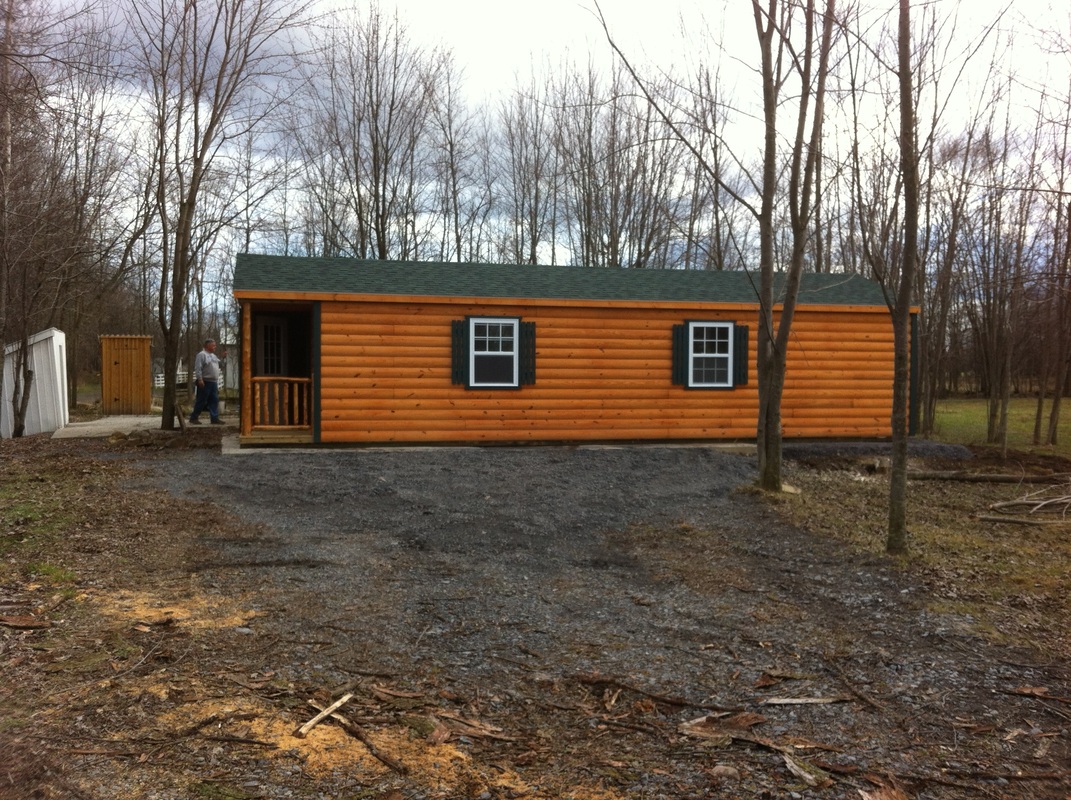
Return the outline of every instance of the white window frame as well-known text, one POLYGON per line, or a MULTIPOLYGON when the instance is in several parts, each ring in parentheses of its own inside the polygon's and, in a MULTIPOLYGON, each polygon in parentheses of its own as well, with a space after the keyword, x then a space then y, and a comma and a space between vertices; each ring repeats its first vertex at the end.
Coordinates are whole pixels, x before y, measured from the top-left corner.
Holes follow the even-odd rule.
POLYGON ((519 386, 520 332, 520 317, 469 317, 469 354, 469 386, 475 388, 514 388, 519 386), (497 353, 504 356, 504 351, 477 351, 477 325, 507 325, 512 327, 511 339, 512 343, 512 382, 477 382, 476 376, 477 372, 476 365, 478 357, 483 354, 497 353))
POLYGON ((734 349, 734 322, 704 321, 692 321, 687 323, 687 386, 694 388, 734 388, 734 367, 733 359, 734 349), (695 352, 695 337, 697 329, 714 328, 723 329, 728 331, 726 342, 727 348, 727 353, 705 354, 695 352), (726 366, 726 380, 722 382, 700 382, 695 380, 696 358, 711 358, 724 359, 726 366))

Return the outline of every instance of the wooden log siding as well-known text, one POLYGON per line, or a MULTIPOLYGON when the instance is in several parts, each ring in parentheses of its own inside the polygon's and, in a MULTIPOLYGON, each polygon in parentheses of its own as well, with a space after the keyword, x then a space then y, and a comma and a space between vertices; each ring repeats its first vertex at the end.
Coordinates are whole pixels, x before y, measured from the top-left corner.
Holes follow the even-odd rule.
MULTIPOLYGON (((324 301, 321 316, 320 436, 324 443, 510 442, 563 440, 754 439, 758 403, 755 352, 758 333, 756 311, 738 306, 716 309, 569 304, 490 302, 396 302, 392 301, 324 301), (536 324, 536 384, 515 389, 474 390, 451 384, 451 321, 469 316, 518 317, 536 324), (749 384, 735 389, 688 389, 671 383, 671 326, 686 320, 731 321, 750 326, 749 384)), ((836 307, 797 310, 783 408, 786 437, 882 437, 890 435, 893 330, 886 310, 836 307)))

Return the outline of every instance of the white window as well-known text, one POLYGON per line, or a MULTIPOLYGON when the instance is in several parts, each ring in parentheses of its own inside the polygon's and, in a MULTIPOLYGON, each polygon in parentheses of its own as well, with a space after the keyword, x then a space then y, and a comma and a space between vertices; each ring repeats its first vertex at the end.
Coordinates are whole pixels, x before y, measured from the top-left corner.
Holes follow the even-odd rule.
POLYGON ((518 337, 519 318, 487 318, 477 317, 469 319, 470 362, 469 367, 470 387, 515 387, 519 386, 518 337))
POLYGON ((688 359, 687 363, 688 387, 711 388, 732 387, 734 374, 733 355, 733 322, 688 322, 688 359))

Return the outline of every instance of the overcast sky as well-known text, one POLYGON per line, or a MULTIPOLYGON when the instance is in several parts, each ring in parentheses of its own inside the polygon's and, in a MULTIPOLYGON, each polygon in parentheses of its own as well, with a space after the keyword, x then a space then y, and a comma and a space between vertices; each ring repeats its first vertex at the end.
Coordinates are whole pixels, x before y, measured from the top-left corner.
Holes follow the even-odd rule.
MULTIPOLYGON (((583 63, 590 57, 598 63, 610 63, 610 51, 590 0, 412 0, 396 0, 401 15, 418 41, 428 42, 441 41, 452 49, 459 64, 464 66, 468 84, 475 95, 511 87, 516 73, 526 78, 533 66, 556 65, 566 58, 583 63)), ((703 18, 713 10, 721 17, 721 3, 692 0, 603 0, 601 5, 614 34, 631 57, 668 66, 680 52, 682 41, 682 21, 692 28, 704 26, 703 18)), ((751 3, 736 0, 734 13, 739 23, 748 24, 751 3)))
MULTIPOLYGON (((608 46, 595 14, 593 0, 395 0, 402 19, 418 42, 428 43, 441 42, 450 48, 465 72, 468 89, 477 98, 513 87, 516 73, 527 78, 533 65, 558 64, 565 58, 584 63, 590 57, 598 63, 610 63, 608 46)), ((723 30, 726 40, 746 53, 757 53, 750 1, 741 0, 604 0, 600 3, 616 39, 633 60, 667 67, 684 60, 697 41, 705 41, 723 30)), ((1016 61, 1032 69, 1034 44, 1026 20, 1063 27, 1066 39, 1069 15, 1067 3, 1041 0, 935 0, 938 5, 961 13, 957 33, 973 39, 983 22, 994 18, 1006 7, 1005 25, 1022 30, 1025 43, 1016 42, 1016 61)), ((895 0, 865 3, 872 8, 895 7, 895 0)))

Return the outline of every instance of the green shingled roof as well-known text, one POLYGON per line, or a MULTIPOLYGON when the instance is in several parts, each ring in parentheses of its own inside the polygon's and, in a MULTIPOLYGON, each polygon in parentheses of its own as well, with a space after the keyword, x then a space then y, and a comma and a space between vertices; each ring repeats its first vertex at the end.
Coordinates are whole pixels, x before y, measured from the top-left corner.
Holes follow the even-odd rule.
MULTIPOLYGON (((345 258, 313 258, 244 254, 237 255, 233 290, 249 292, 306 292, 320 294, 379 294, 453 297, 522 298, 641 301, 755 302, 758 272, 676 270, 599 268, 560 266, 380 261, 345 258)), ((800 304, 886 305, 879 284, 857 276, 826 274, 806 274, 803 281, 799 300, 800 304)))

